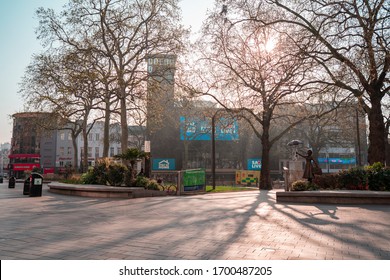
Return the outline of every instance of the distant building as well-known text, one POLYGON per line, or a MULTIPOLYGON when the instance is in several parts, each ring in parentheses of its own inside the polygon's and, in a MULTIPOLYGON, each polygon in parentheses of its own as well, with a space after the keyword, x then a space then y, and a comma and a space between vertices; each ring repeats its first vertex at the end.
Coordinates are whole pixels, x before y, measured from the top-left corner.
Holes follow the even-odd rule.
POLYGON ((42 168, 41 159, 43 155, 43 162, 48 165, 47 167, 52 168, 54 164, 53 161, 49 163, 47 157, 52 157, 55 152, 55 144, 53 141, 53 131, 48 130, 44 127, 50 118, 50 113, 32 112, 26 112, 24 113, 18 113, 13 115, 13 128, 9 159, 10 159, 9 166, 10 175, 19 178, 23 177, 25 171, 31 171, 35 168, 42 168), (41 147, 42 141, 45 148, 42 152, 41 147))
POLYGON ((179 140, 177 136, 178 126, 177 122, 179 115, 175 107, 175 93, 174 95, 175 86, 176 56, 168 54, 156 54, 147 57, 148 80, 147 83, 147 137, 151 144, 151 154, 166 158, 174 157, 177 153, 174 147, 178 146, 179 140), (169 149, 166 148, 165 143, 169 143, 169 149))
MULTIPOLYGON (((316 118, 309 119, 297 125, 279 140, 272 151, 273 169, 277 169, 281 175, 283 168, 287 166, 288 162, 292 157, 292 149, 286 145, 288 142, 295 139, 301 140, 303 143, 299 148, 303 154, 308 149, 312 149, 313 153, 324 173, 332 173, 358 166, 367 164, 367 151, 368 147, 367 138, 367 128, 364 113, 355 109, 352 105, 347 107, 341 107, 320 119, 316 118), (274 160, 278 160, 278 163, 274 160)), ((309 111, 317 109, 325 105, 318 104, 304 107, 309 111)), ((290 110, 296 110, 293 106, 290 110)))
POLYGON ((10 143, 3 143, 1 144, 0 145, 0 175, 4 174, 8 174, 9 158, 8 158, 10 147, 10 143))
MULTIPOLYGON (((25 172, 30 172, 35 168, 40 169, 44 174, 55 173, 64 173, 66 169, 73 166, 75 154, 72 138, 71 130, 66 128, 60 129, 54 128, 53 123, 47 123, 51 118, 49 113, 24 113, 18 113, 13 115, 14 121, 12 139, 10 146, 9 161, 8 165, 10 173, 18 178, 23 178, 25 172)), ((98 159, 103 157, 103 122, 98 122, 89 130, 88 139, 88 165, 93 166, 98 159)), ((119 124, 113 124, 110 126, 109 157, 122 153, 120 146, 120 128, 119 124)), ((136 147, 141 149, 145 139, 145 128, 137 126, 129 126, 129 147, 136 147)), ((82 163, 83 151, 84 143, 81 134, 75 139, 78 151, 76 161, 80 167, 82 163)))
MULTIPOLYGON (((88 136, 88 166, 94 166, 97 160, 103 157, 103 149, 104 145, 103 140, 104 126, 104 122, 96 122, 93 126, 88 128, 89 131, 88 136)), ((114 156, 122 153, 120 139, 120 123, 114 123, 110 125, 110 129, 109 136, 110 134, 108 157, 114 157, 114 156)), ((141 126, 128 126, 129 131, 128 146, 130 148, 137 148, 141 150, 144 144, 145 138, 145 128, 141 126)), ((82 166, 84 151, 84 141, 82 135, 77 136, 78 158, 79 166, 82 166)))

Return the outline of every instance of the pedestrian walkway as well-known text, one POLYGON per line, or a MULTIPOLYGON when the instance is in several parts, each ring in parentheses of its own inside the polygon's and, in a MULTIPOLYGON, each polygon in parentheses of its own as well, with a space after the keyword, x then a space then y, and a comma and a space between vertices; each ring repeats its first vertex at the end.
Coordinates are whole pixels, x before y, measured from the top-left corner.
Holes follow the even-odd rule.
POLYGON ((364 259, 369 260, 390 259, 390 205, 345 205, 276 203, 276 191, 255 191, 172 197, 155 197, 132 199, 118 199, 92 198, 62 195, 49 192, 45 184, 42 197, 31 197, 22 195, 23 185, 18 183, 15 189, 9 189, 7 180, 0 187, 0 260, 17 259, 59 259, 90 260, 115 259, 150 259, 221 260, 225 259, 276 260, 298 259, 303 260, 319 259, 323 260, 364 259))

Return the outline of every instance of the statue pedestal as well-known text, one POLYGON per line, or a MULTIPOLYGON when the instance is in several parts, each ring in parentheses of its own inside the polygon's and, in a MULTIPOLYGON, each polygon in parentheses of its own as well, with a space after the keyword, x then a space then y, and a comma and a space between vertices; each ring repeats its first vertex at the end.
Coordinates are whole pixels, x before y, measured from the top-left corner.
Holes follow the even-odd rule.
POLYGON ((286 189, 286 191, 290 191, 291 190, 291 186, 295 181, 302 180, 302 177, 304 173, 304 161, 301 160, 293 161, 292 160, 288 162, 289 164, 289 168, 287 169, 285 169, 285 178, 287 178, 287 181, 285 185, 286 189))

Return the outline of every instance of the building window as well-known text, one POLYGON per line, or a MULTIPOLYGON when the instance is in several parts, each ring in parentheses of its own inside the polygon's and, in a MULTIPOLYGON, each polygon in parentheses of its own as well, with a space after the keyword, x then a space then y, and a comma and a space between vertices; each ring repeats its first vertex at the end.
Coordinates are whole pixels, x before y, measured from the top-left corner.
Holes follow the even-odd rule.
POLYGON ((65 154, 65 148, 64 147, 60 147, 59 150, 60 156, 64 156, 65 154))
POLYGON ((96 138, 96 141, 98 141, 100 140, 100 134, 97 133, 96 136, 95 140, 96 138))
POLYGON ((110 157, 113 157, 114 155, 114 147, 110 147, 110 157))
POLYGON ((92 147, 88 147, 88 157, 91 158, 92 156, 92 147))
POLYGON ((61 132, 60 135, 60 140, 65 140, 65 132, 61 132))
POLYGON ((95 157, 96 159, 99 158, 99 147, 95 147, 95 157))
POLYGON ((72 147, 68 147, 67 150, 67 154, 70 155, 72 154, 72 147))
POLYGON ((91 141, 92 141, 93 137, 93 134, 91 133, 89 134, 88 135, 88 140, 91 141))

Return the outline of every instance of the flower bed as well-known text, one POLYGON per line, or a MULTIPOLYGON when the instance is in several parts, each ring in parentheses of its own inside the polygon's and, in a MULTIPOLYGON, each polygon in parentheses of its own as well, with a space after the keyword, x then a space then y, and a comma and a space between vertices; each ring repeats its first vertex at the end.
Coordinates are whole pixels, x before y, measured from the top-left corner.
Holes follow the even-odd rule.
POLYGON ((324 190, 335 190, 339 189, 350 190, 360 190, 383 191, 390 191, 390 168, 384 166, 380 163, 376 163, 372 165, 364 167, 358 167, 332 174, 324 174, 320 176, 316 176, 311 184, 305 181, 297 181, 292 184, 292 190, 298 191, 309 190, 315 190, 319 189, 324 190))

